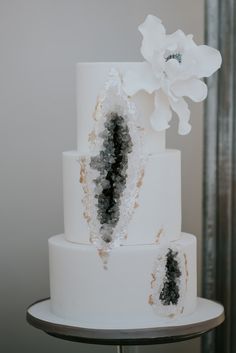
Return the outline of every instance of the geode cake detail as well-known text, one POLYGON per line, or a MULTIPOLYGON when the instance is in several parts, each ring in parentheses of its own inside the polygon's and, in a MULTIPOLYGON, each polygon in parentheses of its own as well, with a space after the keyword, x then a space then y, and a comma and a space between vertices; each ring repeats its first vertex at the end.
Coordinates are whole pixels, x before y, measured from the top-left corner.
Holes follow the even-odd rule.
POLYGON ((142 185, 144 174, 144 159, 142 151, 142 128, 139 127, 138 120, 138 114, 134 104, 124 92, 122 88, 122 78, 118 70, 112 69, 110 73, 104 89, 98 99, 93 116, 94 120, 94 127, 88 137, 91 157, 84 157, 86 160, 83 167, 83 174, 87 174, 83 184, 84 195, 83 204, 90 231, 90 241, 98 247, 102 252, 111 250, 113 246, 120 245, 121 240, 126 239, 127 235, 127 227, 134 211, 137 207, 137 202, 139 191, 142 185))
POLYGON ((126 186, 128 163, 128 154, 132 152, 132 148, 133 144, 129 132, 127 124, 124 118, 113 111, 107 117, 107 119, 104 125, 104 130, 100 135, 103 139, 103 148, 98 155, 91 158, 90 165, 91 168, 96 170, 100 173, 94 181, 96 186, 95 191, 95 197, 97 200, 97 217, 101 225, 100 230, 101 236, 105 243, 110 243, 112 240, 112 236, 114 229, 120 218, 120 206, 122 194, 126 186))
POLYGON ((181 277, 182 273, 181 273, 179 264, 177 260, 178 252, 174 251, 170 248, 169 248, 167 253, 166 256, 165 274, 165 278, 162 289, 159 296, 159 300, 160 300, 162 304, 167 306, 171 304, 176 305, 178 304, 179 298, 180 297, 179 278, 181 277))
POLYGON ((186 262, 186 254, 183 253, 181 249, 171 244, 170 246, 164 246, 160 249, 154 266, 154 270, 151 276, 151 294, 149 295, 148 302, 157 314, 165 316, 174 317, 184 310, 184 301, 187 288, 188 276, 186 262))

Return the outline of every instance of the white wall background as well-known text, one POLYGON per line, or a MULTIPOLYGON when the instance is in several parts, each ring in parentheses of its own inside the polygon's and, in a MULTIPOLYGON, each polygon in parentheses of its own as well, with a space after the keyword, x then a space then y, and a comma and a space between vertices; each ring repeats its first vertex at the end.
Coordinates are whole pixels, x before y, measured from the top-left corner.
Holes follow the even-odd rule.
MULTIPOLYGON (((31 302, 49 295, 47 237, 63 231, 61 152, 75 148, 76 115, 75 108, 75 62, 80 61, 130 61, 141 60, 139 49, 141 38, 137 31, 137 27, 149 12, 162 18, 169 32, 179 28, 189 33, 194 33, 197 42, 203 42, 203 0, 20 0, 0 0, 0 225, 1 229, 0 248, 0 317, 0 351, 11 353, 68 352, 115 352, 115 347, 94 346, 63 341, 52 338, 26 324, 25 319, 25 309, 31 302)), ((202 105, 192 105, 193 132, 188 137, 179 137, 176 133, 176 123, 168 133, 168 146, 182 149, 183 221, 183 229, 198 235, 200 258, 201 232, 202 136, 202 105)), ((139 352, 199 352, 199 340, 157 347, 141 347, 139 352)))

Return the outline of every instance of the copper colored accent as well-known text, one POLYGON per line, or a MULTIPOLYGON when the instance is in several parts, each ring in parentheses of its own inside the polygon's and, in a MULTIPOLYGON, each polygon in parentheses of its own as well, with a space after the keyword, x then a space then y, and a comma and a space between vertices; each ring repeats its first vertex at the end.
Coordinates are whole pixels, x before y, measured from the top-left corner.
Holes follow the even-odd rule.
POLYGON ((159 243, 160 239, 164 234, 164 230, 162 227, 157 233, 155 242, 158 243, 159 243))
POLYGON ((82 157, 80 160, 80 183, 84 184, 86 181, 86 161, 85 157, 82 157))
POLYGON ((149 295, 148 303, 151 305, 155 305, 154 304, 153 296, 151 295, 149 295))
POLYGON ((143 184, 144 170, 143 168, 140 173, 140 176, 138 180, 136 185, 137 185, 138 188, 141 188, 142 184, 143 184))
POLYGON ((88 140, 89 142, 94 143, 96 140, 97 136, 94 130, 90 133, 89 132, 88 140))
POLYGON ((153 273, 151 273, 152 279, 151 284, 151 288, 155 288, 154 287, 156 280, 157 279, 155 274, 153 273))

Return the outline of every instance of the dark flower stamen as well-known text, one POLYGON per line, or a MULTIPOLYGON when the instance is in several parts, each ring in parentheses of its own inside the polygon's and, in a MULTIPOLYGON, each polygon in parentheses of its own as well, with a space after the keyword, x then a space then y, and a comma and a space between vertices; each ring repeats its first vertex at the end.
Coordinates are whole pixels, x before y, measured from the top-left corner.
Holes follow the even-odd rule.
POLYGON ((166 62, 171 59, 175 59, 176 60, 180 63, 182 62, 182 55, 180 53, 176 53, 174 54, 170 54, 166 59, 165 58, 166 62))

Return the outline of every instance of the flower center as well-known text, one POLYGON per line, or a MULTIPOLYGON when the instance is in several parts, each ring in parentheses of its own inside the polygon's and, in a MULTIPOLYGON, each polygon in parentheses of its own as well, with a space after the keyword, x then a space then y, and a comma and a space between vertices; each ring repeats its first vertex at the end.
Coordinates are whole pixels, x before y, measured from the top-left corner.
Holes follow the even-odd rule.
POLYGON ((175 54, 171 54, 167 56, 165 60, 166 60, 166 62, 171 59, 175 59, 176 60, 180 63, 182 62, 182 54, 178 53, 173 53, 175 54))

